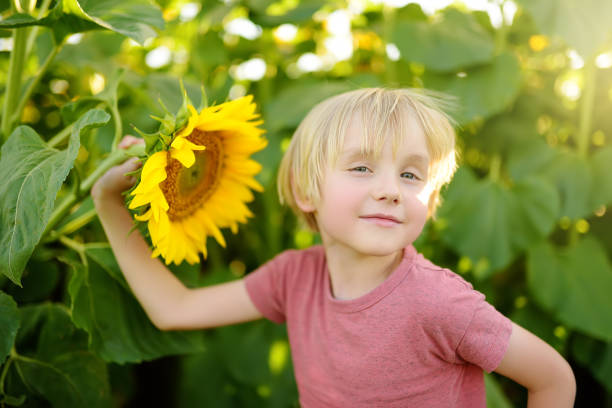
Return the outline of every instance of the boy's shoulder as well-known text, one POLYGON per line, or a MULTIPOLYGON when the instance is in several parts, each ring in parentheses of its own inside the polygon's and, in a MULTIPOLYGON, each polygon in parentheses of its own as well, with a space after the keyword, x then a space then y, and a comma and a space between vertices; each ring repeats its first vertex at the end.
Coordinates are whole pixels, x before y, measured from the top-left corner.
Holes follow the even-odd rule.
POLYGON ((475 292, 472 284, 463 277, 450 269, 435 264, 420 253, 415 252, 415 256, 406 266, 410 269, 406 276, 406 283, 405 287, 409 290, 419 288, 416 292, 428 296, 432 296, 431 300, 447 301, 462 293, 471 293, 475 292))

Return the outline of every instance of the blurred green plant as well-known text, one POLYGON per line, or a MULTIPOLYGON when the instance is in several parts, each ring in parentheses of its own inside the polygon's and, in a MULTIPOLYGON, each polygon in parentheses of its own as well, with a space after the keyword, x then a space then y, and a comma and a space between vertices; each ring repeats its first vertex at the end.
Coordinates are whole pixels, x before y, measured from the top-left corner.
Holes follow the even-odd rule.
MULTIPOLYGON (((156 5, 146 0, 4 0, 0 4, 0 81, 3 85, 0 172, 4 176, 0 196, 0 406, 116 406, 143 402, 134 379, 144 362, 173 354, 176 364, 170 373, 155 373, 167 395, 162 402, 172 406, 297 406, 298 400, 285 328, 263 321, 199 332, 160 332, 150 322, 131 293, 106 242, 88 193, 93 183, 107 168, 141 152, 117 149, 118 140, 133 126, 150 133, 158 126, 149 114, 164 115, 156 101, 161 98, 172 113, 181 105, 180 78, 192 100, 200 101, 202 84, 211 103, 253 93, 264 116, 269 146, 254 158, 265 166, 258 179, 267 188, 251 206, 257 217, 237 235, 229 237, 226 251, 211 242, 205 265, 171 267, 190 288, 237 279, 286 248, 307 246, 320 241, 279 204, 274 187, 276 168, 294 129, 312 106, 330 95, 363 86, 427 87, 455 96, 459 105, 454 112, 462 155, 461 168, 445 193, 437 220, 431 220, 416 245, 424 255, 466 277, 501 312, 554 346, 579 372, 577 406, 588 404, 580 385, 601 389, 600 404, 612 405, 612 299, 612 214, 612 116, 612 6, 608 1, 491 0, 486 11, 472 9, 460 2, 436 11, 425 1, 403 5, 355 0, 336 2, 284 0, 201 1, 160 0, 156 5)), ((524 406, 527 396, 520 386, 495 374, 485 376, 489 407, 524 406)))

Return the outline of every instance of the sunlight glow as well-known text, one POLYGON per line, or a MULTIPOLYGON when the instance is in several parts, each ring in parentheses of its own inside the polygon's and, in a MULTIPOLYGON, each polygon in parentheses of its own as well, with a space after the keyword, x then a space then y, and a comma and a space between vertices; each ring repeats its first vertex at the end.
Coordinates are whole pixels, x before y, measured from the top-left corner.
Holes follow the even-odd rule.
POLYGON ((576 51, 572 49, 568 50, 567 55, 570 60, 570 67, 573 69, 579 69, 583 67, 584 65, 584 61, 576 51))
POLYGON ((230 88, 228 96, 230 100, 234 100, 242 97, 246 95, 247 90, 244 85, 239 84, 235 84, 230 88))
POLYGON ((79 44, 83 37, 83 33, 76 33, 67 37, 66 42, 68 44, 79 44))
POLYGON ((93 95, 95 95, 103 91, 105 86, 105 78, 102 74, 98 73, 94 73, 89 79, 89 83, 90 89, 93 95))
POLYGON ((49 82, 49 87, 52 93, 57 94, 63 94, 67 91, 69 87, 69 82, 64 79, 54 79, 49 82))
POLYGON ((320 57, 313 53, 305 53, 298 58, 297 65, 298 69, 303 72, 312 72, 317 71, 321 69, 323 65, 323 63, 320 57))
POLYGON ((568 99, 574 101, 579 100, 581 93, 581 89, 577 79, 575 78, 571 78, 562 82, 560 89, 561 93, 568 99))
POLYGON ((353 54, 353 37, 351 33, 351 14, 346 10, 341 9, 333 12, 328 15, 325 20, 325 25, 326 31, 332 35, 324 40, 324 45, 327 52, 335 62, 349 59, 353 54))
POLYGON ((262 58, 253 58, 242 63, 236 67, 233 73, 234 77, 239 80, 243 80, 258 81, 263 78, 266 72, 267 66, 265 62, 262 58))
POLYGON ((336 10, 328 15, 326 20, 325 27, 328 32, 334 36, 341 36, 350 35, 351 31, 351 27, 350 14, 345 10, 336 10))
POLYGON ((353 54, 353 40, 351 35, 346 36, 335 36, 325 39, 324 44, 326 49, 333 57, 336 61, 340 61, 350 59, 353 54))
POLYGON ((397 46, 393 43, 388 43, 385 48, 386 49, 386 53, 388 57, 391 61, 396 61, 400 59, 401 55, 399 50, 397 46))
POLYGON ((605 69, 612 67, 612 51, 604 53, 603 53, 597 56, 595 62, 595 63, 598 68, 605 69))
POLYGON ((187 3, 181 8, 179 17, 180 21, 185 22, 191 21, 192 20, 196 17, 200 10, 200 3, 191 2, 187 3))
POLYGON ((8 52, 12 51, 13 47, 13 38, 11 37, 7 38, 0 38, 0 52, 4 51, 8 51, 8 52))
POLYGON ((227 23, 224 28, 226 32, 232 34, 237 35, 249 40, 253 40, 261 36, 262 32, 262 28, 254 23, 248 19, 241 17, 239 17, 227 23))
POLYGON ((148 67, 155 69, 160 68, 164 66, 169 64, 171 60, 171 52, 169 48, 163 45, 148 52, 145 58, 145 62, 148 67))
POLYGON ((293 41, 297 34, 298 29, 295 25, 291 24, 283 24, 279 26, 274 30, 274 36, 279 42, 283 42, 287 43, 293 41))

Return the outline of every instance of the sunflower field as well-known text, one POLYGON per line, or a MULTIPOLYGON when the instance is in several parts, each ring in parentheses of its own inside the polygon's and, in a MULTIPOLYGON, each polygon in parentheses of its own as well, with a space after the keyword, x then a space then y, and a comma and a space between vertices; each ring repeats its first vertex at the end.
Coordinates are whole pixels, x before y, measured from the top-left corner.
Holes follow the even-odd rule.
MULTIPOLYGON (((191 288, 239 279, 286 248, 304 248, 321 241, 278 202, 275 171, 298 123, 317 102, 343 91, 372 86, 429 88, 454 96, 461 167, 443 194, 443 205, 415 244, 427 258, 464 276, 503 314, 549 343, 572 365, 578 384, 576 407, 612 407, 612 57, 612 2, 605 0, 482 0, 478 1, 340 0, 0 0, 0 407, 298 407, 298 397, 285 327, 265 320, 201 331, 158 331, 130 291, 110 248, 90 196, 91 187, 107 169, 133 156, 152 157, 164 149, 172 149, 172 164, 164 153, 156 158, 159 177, 178 177, 191 194, 202 193, 190 184, 205 172, 222 194, 222 204, 210 204, 205 214, 218 214, 216 227, 203 215, 199 239, 189 251, 180 246, 199 232, 185 227, 182 241, 166 242, 159 236, 179 237, 152 209, 170 195, 167 189, 144 185, 125 197, 139 221, 133 227, 150 237, 171 271, 191 288), (207 115, 223 115, 223 108, 243 114, 241 143, 223 144, 223 130, 207 126, 207 115), (218 150, 248 152, 252 158, 225 163, 248 188, 215 181, 218 150), (211 133, 221 135, 203 157, 195 146, 211 133), (145 138, 146 145, 119 147, 125 133, 145 138), (195 164, 188 176, 171 167, 178 162, 195 164), (150 203, 149 214, 136 207, 150 203)), ((526 389, 496 373, 485 375, 489 407, 526 406, 526 389)))

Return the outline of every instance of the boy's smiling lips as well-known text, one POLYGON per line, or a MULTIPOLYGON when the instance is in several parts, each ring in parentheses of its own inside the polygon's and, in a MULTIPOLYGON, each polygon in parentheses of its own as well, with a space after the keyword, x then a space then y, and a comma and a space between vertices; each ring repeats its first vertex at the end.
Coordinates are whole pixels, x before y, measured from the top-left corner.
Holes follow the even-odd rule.
POLYGON ((377 225, 386 226, 392 226, 403 223, 400 220, 393 216, 387 214, 377 213, 375 214, 371 214, 360 216, 359 218, 376 223, 377 225))

